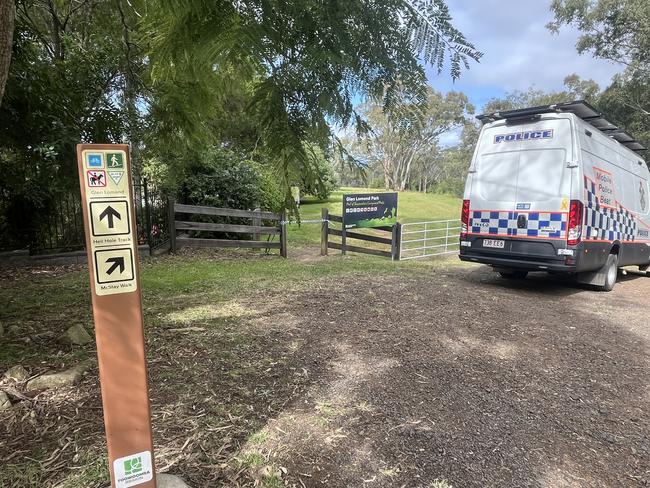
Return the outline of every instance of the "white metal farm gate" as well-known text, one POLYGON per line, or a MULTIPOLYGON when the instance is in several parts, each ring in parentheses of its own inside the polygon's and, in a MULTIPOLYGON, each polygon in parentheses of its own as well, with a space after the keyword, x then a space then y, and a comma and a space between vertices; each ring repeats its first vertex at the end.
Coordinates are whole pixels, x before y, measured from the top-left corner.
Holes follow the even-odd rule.
POLYGON ((400 260, 416 259, 446 254, 450 254, 459 252, 459 239, 461 224, 459 219, 453 220, 443 220, 406 223, 401 223, 401 234, 399 256, 400 260))

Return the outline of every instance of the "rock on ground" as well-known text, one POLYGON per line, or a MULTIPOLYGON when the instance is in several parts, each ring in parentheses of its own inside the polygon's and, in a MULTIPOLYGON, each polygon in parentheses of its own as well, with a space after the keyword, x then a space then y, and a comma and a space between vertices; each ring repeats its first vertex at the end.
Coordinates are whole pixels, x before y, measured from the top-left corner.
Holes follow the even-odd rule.
POLYGON ((27 380, 29 377, 29 373, 25 369, 25 368, 20 365, 16 365, 7 370, 4 375, 5 378, 20 382, 27 380))
POLYGON ((63 341, 77 345, 84 345, 92 342, 92 338, 85 328, 81 324, 77 324, 68 328, 65 334, 62 338, 63 341))
POLYGON ((157 484, 157 488, 189 488, 189 486, 179 477, 175 475, 167 474, 157 474, 156 477, 157 484))
POLYGON ((27 391, 58 388, 76 383, 87 369, 92 365, 92 361, 88 360, 59 373, 45 374, 37 377, 29 381, 26 386, 27 391))
POLYGON ((0 411, 5 410, 11 407, 11 403, 8 396, 4 391, 0 391, 0 411))

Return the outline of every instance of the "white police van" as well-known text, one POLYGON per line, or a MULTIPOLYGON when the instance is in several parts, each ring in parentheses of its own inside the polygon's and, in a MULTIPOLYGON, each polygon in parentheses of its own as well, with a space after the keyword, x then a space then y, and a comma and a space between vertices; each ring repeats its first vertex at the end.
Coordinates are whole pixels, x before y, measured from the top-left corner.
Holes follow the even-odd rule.
POLYGON ((619 267, 635 265, 646 271, 650 265, 650 177, 648 166, 637 152, 646 149, 626 133, 609 122, 587 103, 579 101, 567 103, 479 115, 483 125, 471 163, 464 193, 460 247, 460 260, 489 264, 505 278, 523 278, 531 271, 574 273, 578 280, 608 291, 614 287, 619 267))

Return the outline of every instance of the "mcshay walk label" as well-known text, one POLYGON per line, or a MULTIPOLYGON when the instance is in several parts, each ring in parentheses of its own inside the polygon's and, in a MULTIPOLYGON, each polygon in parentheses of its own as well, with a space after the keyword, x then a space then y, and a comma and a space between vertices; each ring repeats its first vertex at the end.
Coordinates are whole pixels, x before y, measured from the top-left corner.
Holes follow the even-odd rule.
POLYGON ((112 149, 103 151, 99 150, 88 150, 83 152, 82 156, 86 170, 85 186, 91 234, 90 238, 91 254, 96 294, 100 296, 131 292, 137 290, 137 282, 134 270, 135 238, 133 234, 131 218, 131 190, 128 183, 129 179, 124 173, 128 171, 125 152, 112 149), (109 169, 109 179, 104 168, 109 169))

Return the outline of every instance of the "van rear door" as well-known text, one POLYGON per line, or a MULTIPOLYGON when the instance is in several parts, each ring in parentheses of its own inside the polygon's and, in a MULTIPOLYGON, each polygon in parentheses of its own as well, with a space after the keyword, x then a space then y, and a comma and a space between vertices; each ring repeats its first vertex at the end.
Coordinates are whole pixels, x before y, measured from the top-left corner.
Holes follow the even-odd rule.
POLYGON ((566 240, 571 185, 571 171, 567 164, 572 158, 572 141, 571 120, 564 118, 546 116, 539 121, 507 125, 501 121, 483 129, 479 143, 470 193, 470 230, 471 234, 538 239, 566 240))

